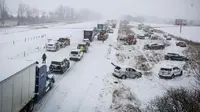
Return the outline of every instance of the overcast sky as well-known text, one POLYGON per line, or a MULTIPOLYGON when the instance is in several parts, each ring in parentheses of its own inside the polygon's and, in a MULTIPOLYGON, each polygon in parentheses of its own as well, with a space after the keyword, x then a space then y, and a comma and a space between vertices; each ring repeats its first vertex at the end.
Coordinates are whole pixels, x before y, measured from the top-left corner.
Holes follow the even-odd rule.
POLYGON ((6 0, 7 4, 9 8, 12 13, 16 13, 18 6, 19 3, 22 2, 31 6, 31 7, 35 7, 41 10, 48 11, 52 11, 57 7, 62 4, 62 5, 66 5, 72 7, 76 9, 87 8, 97 12, 101 12, 104 17, 118 17, 118 16, 123 14, 138 15, 144 15, 161 17, 170 18, 179 18, 196 19, 200 19, 200 0, 6 0))

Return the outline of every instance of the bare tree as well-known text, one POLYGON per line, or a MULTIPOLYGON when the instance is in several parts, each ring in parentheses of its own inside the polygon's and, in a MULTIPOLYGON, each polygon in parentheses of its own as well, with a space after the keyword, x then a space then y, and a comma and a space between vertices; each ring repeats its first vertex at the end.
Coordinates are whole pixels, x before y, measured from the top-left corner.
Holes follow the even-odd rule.
POLYGON ((8 16, 7 8, 5 0, 0 0, 0 11, 2 24, 4 25, 5 21, 5 20, 8 16))
POLYGON ((26 9, 26 5, 22 3, 20 3, 18 7, 18 25, 20 25, 24 20, 25 16, 26 12, 25 14, 26 9))

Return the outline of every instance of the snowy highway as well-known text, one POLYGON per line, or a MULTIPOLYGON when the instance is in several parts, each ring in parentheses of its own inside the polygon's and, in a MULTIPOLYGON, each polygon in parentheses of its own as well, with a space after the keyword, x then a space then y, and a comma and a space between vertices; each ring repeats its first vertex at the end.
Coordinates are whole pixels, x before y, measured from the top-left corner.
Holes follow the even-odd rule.
POLYGON ((67 112, 65 111, 74 112, 79 112, 77 111, 84 112, 91 112, 95 111, 96 104, 98 104, 99 93, 102 88, 101 87, 102 83, 102 78, 103 78, 112 71, 113 67, 110 62, 106 57, 108 52, 109 44, 113 42, 112 39, 117 37, 117 29, 116 29, 114 34, 110 35, 108 40, 104 43, 95 40, 91 45, 88 53, 84 54, 84 58, 79 62, 74 63, 66 73, 61 76, 58 81, 55 85, 52 92, 51 90, 44 98, 36 107, 35 111, 40 112, 67 112))

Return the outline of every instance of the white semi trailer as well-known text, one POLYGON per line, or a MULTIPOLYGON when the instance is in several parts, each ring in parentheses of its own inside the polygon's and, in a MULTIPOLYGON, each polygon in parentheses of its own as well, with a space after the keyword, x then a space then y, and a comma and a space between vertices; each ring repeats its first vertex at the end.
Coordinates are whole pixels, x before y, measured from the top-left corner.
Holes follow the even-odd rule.
POLYGON ((35 62, 29 62, 23 63, 22 61, 23 65, 22 63, 20 68, 19 65, 14 68, 6 69, 10 71, 7 71, 5 70, 6 68, 2 71, 6 71, 1 74, 2 76, 0 82, 0 112, 18 112, 23 108, 27 106, 31 106, 33 102, 33 100, 35 93, 34 94, 35 86, 35 80, 36 74, 35 76, 36 70, 36 66, 35 62), (23 67, 24 65, 26 67, 23 67), (12 74, 13 73, 15 74, 12 74))
POLYGON ((1 72, 0 70, 0 112, 31 112, 33 109, 34 105, 37 101, 43 97, 47 89, 48 90, 52 87, 52 83, 54 83, 54 79, 53 77, 49 77, 47 73, 47 69, 46 65, 43 65, 39 67, 37 63, 32 61, 13 60, 8 62, 10 64, 0 65, 1 72))

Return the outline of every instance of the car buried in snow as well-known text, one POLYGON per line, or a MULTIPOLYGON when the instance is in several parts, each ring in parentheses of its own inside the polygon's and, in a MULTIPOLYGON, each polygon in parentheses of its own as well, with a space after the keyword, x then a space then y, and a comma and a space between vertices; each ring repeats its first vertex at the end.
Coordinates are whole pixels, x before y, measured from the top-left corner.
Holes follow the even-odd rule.
POLYGON ((70 58, 68 59, 73 60, 80 61, 83 57, 84 53, 80 50, 79 49, 75 50, 72 50, 70 53, 70 58))
POLYGON ((178 55, 180 54, 172 53, 167 53, 164 57, 165 60, 180 61, 188 61, 188 58, 184 56, 178 55))
POLYGON ((144 50, 163 50, 165 48, 165 44, 149 44, 151 45, 147 44, 145 45, 144 46, 144 50))
POLYGON ((59 60, 52 61, 49 67, 50 72, 59 72, 63 74, 68 68, 69 70, 70 65, 70 61, 69 60, 65 58, 63 60, 62 58, 59 60))
POLYGON ((134 68, 130 67, 125 67, 115 66, 114 72, 112 73, 113 75, 114 76, 121 79, 125 79, 129 78, 133 79, 136 78, 140 78, 142 75, 142 73, 135 70, 134 68))
POLYGON ((160 78, 163 78, 170 79, 174 78, 178 76, 182 76, 183 74, 183 72, 179 67, 175 66, 171 66, 167 67, 161 67, 159 73, 158 74, 160 78))

